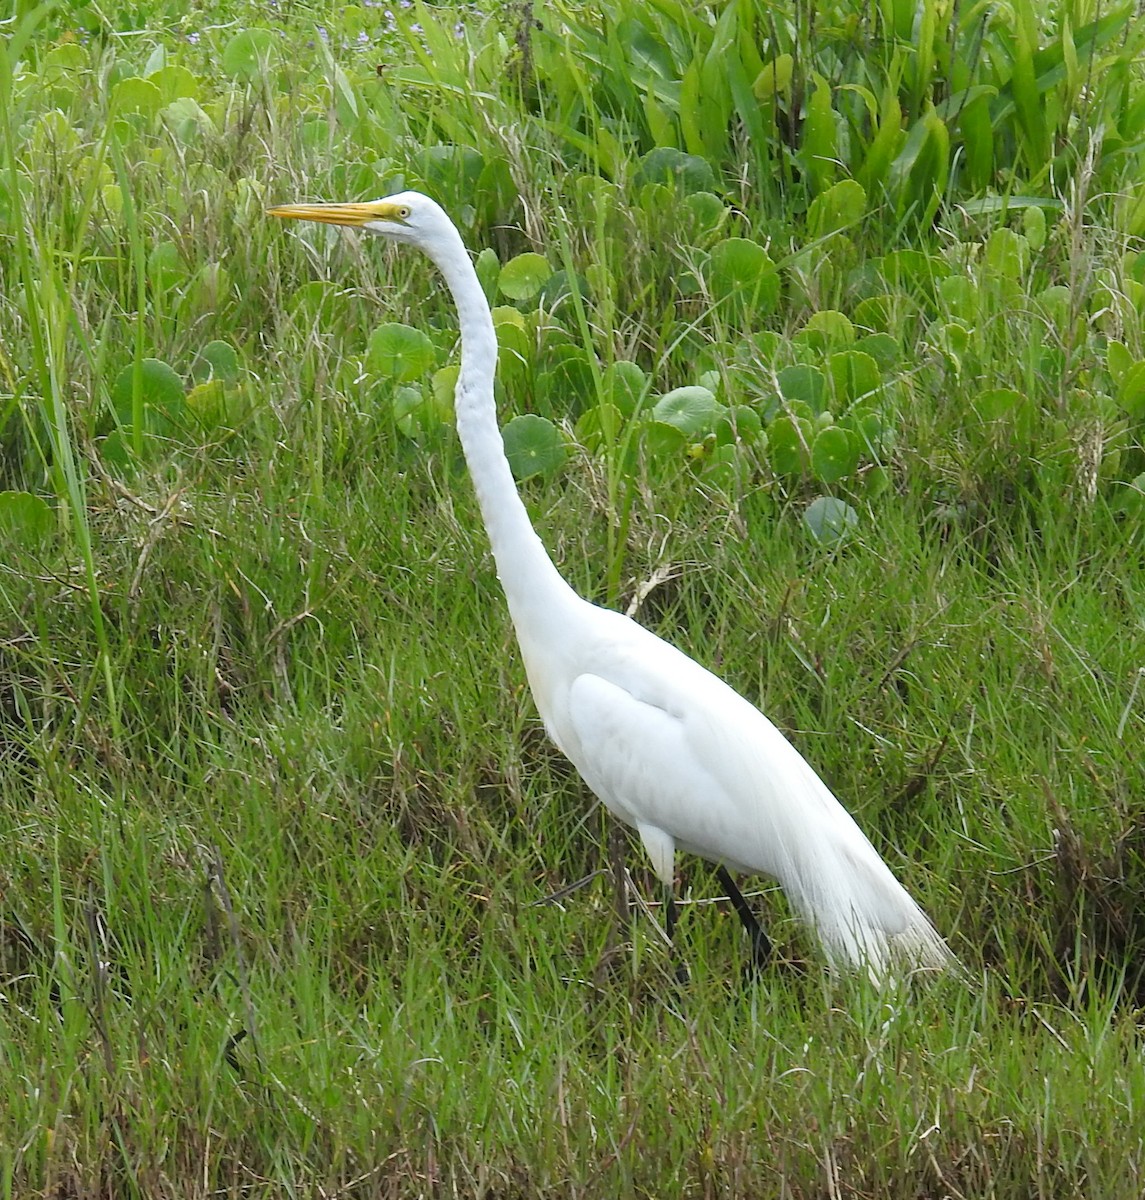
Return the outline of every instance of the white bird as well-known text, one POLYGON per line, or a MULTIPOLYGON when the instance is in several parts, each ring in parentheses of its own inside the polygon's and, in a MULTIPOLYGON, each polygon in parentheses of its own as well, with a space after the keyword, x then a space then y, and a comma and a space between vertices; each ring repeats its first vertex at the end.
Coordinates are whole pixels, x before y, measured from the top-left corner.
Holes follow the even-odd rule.
POLYGON ((794 747, 762 713, 716 676, 633 620, 580 598, 560 575, 531 524, 505 455, 493 397, 497 347, 491 313, 464 243, 445 211, 427 196, 410 191, 365 203, 283 205, 267 210, 273 216, 352 226, 419 249, 437 265, 457 305, 461 339, 461 365, 456 390, 456 424, 536 705, 549 735, 612 814, 637 830, 667 895, 669 938, 676 918, 671 896, 676 848, 713 861, 752 937, 756 961, 766 959, 770 946, 727 871, 761 873, 779 881, 795 911, 815 930, 832 965, 864 969, 878 982, 905 970, 942 968, 953 960, 945 943, 851 817, 794 747))

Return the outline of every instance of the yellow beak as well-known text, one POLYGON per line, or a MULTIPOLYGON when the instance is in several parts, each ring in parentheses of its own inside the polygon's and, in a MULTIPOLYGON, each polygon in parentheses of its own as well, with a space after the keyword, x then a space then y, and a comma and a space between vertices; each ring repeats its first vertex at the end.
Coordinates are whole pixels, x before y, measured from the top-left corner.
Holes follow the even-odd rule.
POLYGON ((409 212, 404 206, 387 201, 356 203, 310 204, 294 204, 277 206, 267 209, 267 214, 286 219, 297 219, 357 227, 379 220, 403 225, 409 212))

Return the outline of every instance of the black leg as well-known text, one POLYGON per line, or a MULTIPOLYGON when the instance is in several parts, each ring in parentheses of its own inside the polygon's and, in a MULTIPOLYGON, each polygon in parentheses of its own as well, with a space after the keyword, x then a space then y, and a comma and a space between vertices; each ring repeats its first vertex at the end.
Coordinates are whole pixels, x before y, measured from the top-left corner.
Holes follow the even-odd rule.
POLYGON ((672 956, 675 961, 675 974, 678 983, 685 984, 689 982, 690 977, 687 965, 677 955, 674 942, 675 929, 678 923, 679 913, 678 907, 674 898, 674 888, 672 884, 665 884, 664 889, 665 921, 665 930, 668 940, 672 945, 672 956))
POLYGON ((630 937, 632 917, 628 888, 625 858, 627 843, 624 833, 618 821, 610 820, 607 840, 609 864, 613 879, 615 910, 622 940, 630 937))
POLYGON ((768 965, 772 952, 772 945, 765 932, 758 922, 741 892, 724 865, 720 864, 717 868, 717 875, 751 940, 751 958, 750 969, 752 973, 759 973, 768 965))

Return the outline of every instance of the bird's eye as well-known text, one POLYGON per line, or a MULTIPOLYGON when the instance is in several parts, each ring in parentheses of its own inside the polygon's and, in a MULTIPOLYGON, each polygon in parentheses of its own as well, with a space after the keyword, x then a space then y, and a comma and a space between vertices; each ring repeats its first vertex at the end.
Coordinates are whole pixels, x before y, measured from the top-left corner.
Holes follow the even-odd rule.
POLYGON ((405 206, 403 205, 397 209, 399 218, 403 220, 408 219, 411 215, 411 210, 409 206, 405 206))

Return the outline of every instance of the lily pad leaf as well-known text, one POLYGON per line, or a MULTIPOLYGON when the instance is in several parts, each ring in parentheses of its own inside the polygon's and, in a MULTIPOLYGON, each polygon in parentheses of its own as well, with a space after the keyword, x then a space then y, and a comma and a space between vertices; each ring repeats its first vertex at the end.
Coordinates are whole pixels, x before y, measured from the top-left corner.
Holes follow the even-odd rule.
POLYGON ((244 83, 253 83, 277 55, 278 47, 275 34, 269 29, 256 27, 241 31, 229 40, 222 53, 221 64, 226 74, 244 83))
POLYGON ((185 411, 184 384, 181 376, 165 362, 154 358, 146 358, 139 364, 138 377, 134 363, 129 365, 120 372, 112 389, 112 404, 119 423, 126 429, 133 428, 138 417, 142 416, 141 429, 166 436, 181 423, 185 411), (138 394, 135 388, 138 379, 138 394))
POLYGON ((51 506, 41 497, 26 491, 0 491, 0 536, 15 544, 31 547, 42 543, 51 536, 55 526, 55 519, 51 506))
POLYGON ((696 385, 678 387, 665 394, 657 401, 652 410, 652 416, 655 421, 672 426, 689 437, 700 437, 713 430, 717 420, 726 410, 717 402, 713 393, 707 388, 696 385))
POLYGON ((780 290, 780 278, 774 263, 763 246, 744 238, 728 238, 716 245, 711 252, 707 273, 709 285, 717 300, 737 296, 751 311, 761 314, 772 313, 778 301, 780 290))
POLYGON ((418 379, 433 366, 436 354, 432 341, 423 331, 401 323, 386 323, 374 330, 368 341, 366 359, 367 368, 376 375, 405 383, 418 379))
POLYGON ((836 546, 845 541, 857 527, 859 522, 858 514, 854 508, 842 500, 835 497, 824 496, 812 501, 804 512, 803 521, 807 529, 818 543, 825 546, 836 546))
POLYGON ((190 373, 193 380, 197 383, 211 379, 220 380, 224 383, 233 385, 239 381, 239 362, 237 352, 230 343, 220 340, 212 340, 200 349, 192 363, 190 373))
POLYGON ((560 467, 566 456, 566 447, 560 430, 552 421, 534 414, 524 414, 513 418, 502 428, 502 437, 507 457, 514 475, 520 481, 540 474, 547 474, 560 467))
POLYGON ((553 272, 549 263, 541 254, 526 252, 513 258, 502 267, 498 280, 498 285, 502 293, 516 301, 525 301, 537 296, 553 272))
POLYGON ((818 432, 812 447, 812 469, 815 477, 824 483, 831 484, 855 474, 859 460, 859 441, 857 437, 836 425, 830 425, 818 432))
POLYGON ((827 387, 825 376, 819 368, 809 365, 793 365, 781 369, 777 374, 777 380, 782 394, 788 401, 803 401, 811 413, 816 414, 824 410, 827 387))

